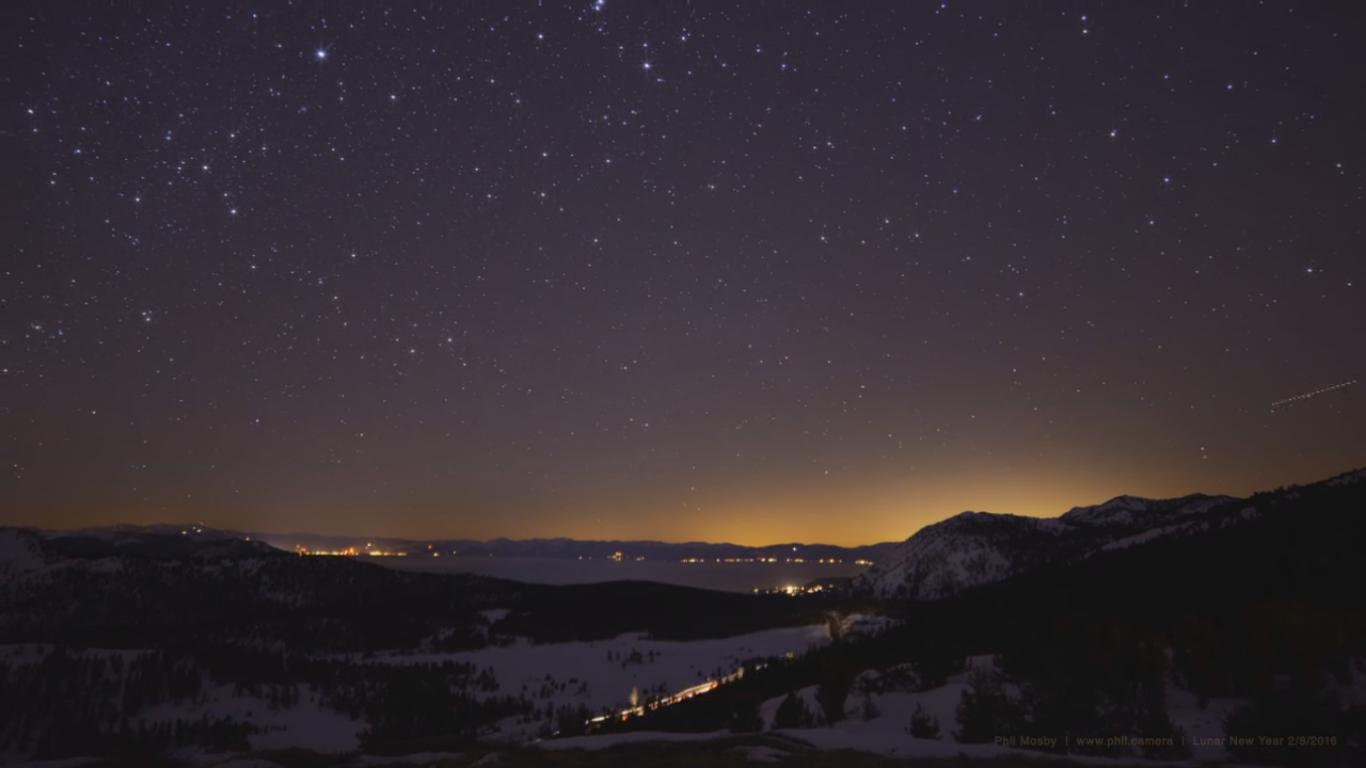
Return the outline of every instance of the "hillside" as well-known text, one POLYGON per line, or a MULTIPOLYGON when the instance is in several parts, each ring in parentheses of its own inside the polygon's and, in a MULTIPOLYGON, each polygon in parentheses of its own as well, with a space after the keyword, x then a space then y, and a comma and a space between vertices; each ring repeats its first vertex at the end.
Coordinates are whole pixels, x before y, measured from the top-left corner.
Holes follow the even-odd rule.
POLYGON ((1047 564, 1073 561, 1105 549, 1135 545, 1197 526, 1238 511, 1241 500, 1230 497, 1195 494, 1175 499, 1155 500, 1123 495, 1098 505, 1074 508, 1057 518, 1037 518, 969 511, 921 529, 854 581, 856 589, 881 597, 918 600, 945 598, 972 587, 1000 581, 1047 564))
MULTIPOLYGON (((949 742, 991 745, 997 737, 1046 736, 1052 740, 1034 747, 1047 752, 1278 765, 1358 765, 1366 750, 1366 607, 1359 597, 1360 555, 1366 549, 1366 474, 1359 471, 1309 485, 1280 489, 1187 512, 1191 503, 1127 501, 1078 509, 1072 517, 1142 527, 1147 512, 1191 523, 1137 546, 1093 546, 1116 535, 1108 532, 1071 556, 938 599, 900 601, 902 623, 861 642, 835 644, 786 666, 767 670, 704 700, 687 703, 630 725, 635 729, 704 732, 723 728, 757 709, 766 717, 793 692, 807 701, 793 722, 816 743, 870 745, 902 755, 936 753, 949 742), (1081 742, 1096 736, 1168 740, 1173 748, 1152 750, 1081 742), (938 722, 938 736, 912 736, 912 712, 922 702, 938 722), (1289 739, 1261 741, 1269 733, 1289 739)), ((1021 521, 970 516, 1000 532, 1021 521)), ((1030 523, 1019 536, 1053 536, 1030 523)))

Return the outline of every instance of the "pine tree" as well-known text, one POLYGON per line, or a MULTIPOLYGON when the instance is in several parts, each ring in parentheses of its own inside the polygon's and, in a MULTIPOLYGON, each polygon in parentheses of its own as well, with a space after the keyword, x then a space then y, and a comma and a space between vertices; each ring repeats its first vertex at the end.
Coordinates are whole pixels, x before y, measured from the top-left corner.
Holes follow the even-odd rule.
POLYGON ((958 709, 959 731, 954 735, 958 741, 965 743, 991 743, 996 737, 1011 735, 1016 730, 1020 720, 1018 708, 1007 696, 997 675, 991 671, 975 668, 969 676, 969 685, 963 692, 958 709))
POLYGON ((808 727, 812 720, 811 715, 801 698, 793 691, 785 697, 776 711, 774 719, 774 728, 799 728, 808 727))
POLYGON ((940 735, 940 728, 938 720, 926 713, 921 705, 917 703, 906 732, 913 737, 920 739, 938 739, 940 735))

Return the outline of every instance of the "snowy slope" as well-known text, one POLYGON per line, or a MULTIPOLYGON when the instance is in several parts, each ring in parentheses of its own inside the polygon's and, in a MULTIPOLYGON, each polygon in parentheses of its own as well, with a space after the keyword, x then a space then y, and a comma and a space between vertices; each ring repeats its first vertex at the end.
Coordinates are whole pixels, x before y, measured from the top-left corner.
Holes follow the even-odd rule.
POLYGON ((192 721, 201 717, 228 718, 238 722, 250 723, 256 730, 249 738, 252 748, 261 750, 297 748, 326 753, 344 753, 356 750, 360 744, 359 738, 366 725, 336 711, 323 707, 308 694, 293 706, 275 706, 265 699, 234 691, 233 686, 223 685, 209 690, 198 703, 168 702, 145 710, 137 716, 138 722, 152 724, 180 719, 192 721))
POLYGON ((1159 501, 1123 495, 1094 506, 1076 507, 1057 518, 1036 518, 968 511, 920 530, 892 552, 892 556, 856 579, 855 587, 882 597, 914 599, 936 599, 950 596, 969 588, 1009 578, 1047 563, 1076 559, 1104 549, 1138 544, 1179 531, 1236 500, 1230 497, 1197 495, 1159 501))
MULTIPOLYGON (((963 743, 956 741, 958 705, 968 685, 968 672, 951 676, 943 686, 921 690, 888 690, 869 694, 876 713, 866 720, 861 714, 862 692, 854 690, 846 703, 846 720, 833 724, 821 722, 814 685, 794 691, 816 717, 815 725, 805 728, 773 729, 773 717, 784 696, 773 697, 759 707, 765 733, 780 735, 795 745, 809 745, 825 750, 854 750, 901 758, 978 758, 1011 757, 1037 761, 1042 755, 1037 751, 1004 745, 963 743), (908 733, 908 725, 917 709, 939 724, 939 737, 932 739, 915 738, 908 733)), ((1200 706, 1192 693, 1169 683, 1166 694, 1169 713, 1174 724, 1192 739, 1211 739, 1222 735, 1222 720, 1229 712, 1246 702, 1236 699, 1214 699, 1200 706)), ((679 734, 655 732, 630 732, 559 739, 538 743, 539 748, 558 750, 600 750, 627 743, 706 740, 734 738, 733 732, 720 731, 708 733, 679 734)), ((1115 758, 1069 754, 1068 762, 1101 765, 1134 765, 1135 757, 1115 758)), ((1228 756, 1221 746, 1195 746, 1192 751, 1196 762, 1225 760, 1228 756)), ((996 658, 986 655, 971 658, 970 667, 990 669, 997 666, 996 658)), ((800 753, 779 751, 772 756, 781 761, 800 753)), ((769 746, 781 746, 783 742, 768 741, 769 746)))
MULTIPOLYGON (((524 641, 472 651, 435 654, 390 653, 369 657, 376 664, 422 664, 452 661, 491 670, 499 683, 492 695, 525 697, 540 708, 582 704, 595 713, 626 709, 633 688, 643 701, 652 694, 671 694, 710 679, 735 672, 746 660, 798 655, 830 641, 828 626, 822 625, 776 629, 729 637, 684 642, 652 639, 639 633, 628 633, 603 641, 533 644, 524 641)), ((506 722, 501 729, 506 737, 533 736, 536 723, 529 730, 514 722, 506 722)))

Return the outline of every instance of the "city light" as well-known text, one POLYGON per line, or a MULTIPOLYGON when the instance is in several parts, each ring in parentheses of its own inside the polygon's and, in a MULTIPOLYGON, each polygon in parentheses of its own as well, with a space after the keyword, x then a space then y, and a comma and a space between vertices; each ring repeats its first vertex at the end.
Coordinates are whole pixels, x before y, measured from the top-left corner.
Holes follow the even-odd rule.
MULTIPOLYGON (((318 556, 357 557, 363 555, 374 557, 405 557, 409 554, 405 551, 395 551, 372 548, 368 548, 362 551, 353 546, 340 549, 311 549, 297 544, 292 550, 297 554, 303 556, 318 556)), ((433 556, 439 556, 439 552, 432 552, 433 556)))

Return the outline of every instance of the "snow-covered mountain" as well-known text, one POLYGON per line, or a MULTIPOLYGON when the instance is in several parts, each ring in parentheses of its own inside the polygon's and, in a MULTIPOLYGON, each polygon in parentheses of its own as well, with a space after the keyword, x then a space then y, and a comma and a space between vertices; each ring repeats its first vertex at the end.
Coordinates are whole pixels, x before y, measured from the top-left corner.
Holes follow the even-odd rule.
POLYGON ((1174 499, 1156 500, 1122 495, 1101 504, 1074 508, 1057 518, 1038 518, 968 511, 921 529, 855 581, 855 588, 879 596, 922 600, 946 597, 975 586, 1002 580, 1049 563, 1078 559, 1098 551, 1142 543, 1195 525, 1221 510, 1240 507, 1238 498, 1196 494, 1174 499))

